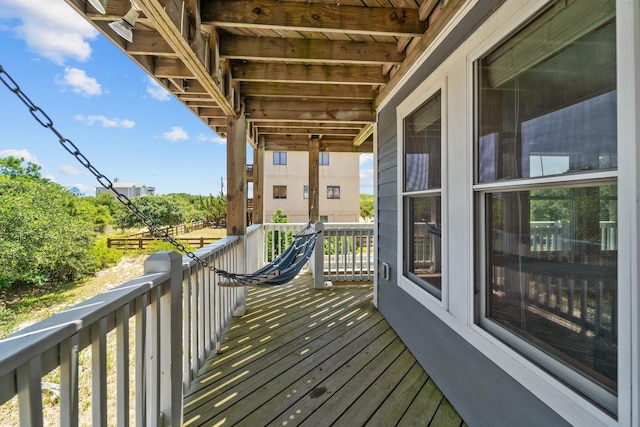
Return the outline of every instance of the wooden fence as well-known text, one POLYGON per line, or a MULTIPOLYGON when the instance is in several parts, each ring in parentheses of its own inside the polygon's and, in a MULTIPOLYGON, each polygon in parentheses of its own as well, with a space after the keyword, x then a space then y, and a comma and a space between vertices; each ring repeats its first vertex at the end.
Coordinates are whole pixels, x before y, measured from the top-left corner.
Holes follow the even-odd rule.
MULTIPOLYGON (((183 234, 202 229, 207 228, 212 226, 212 223, 205 221, 195 221, 197 222, 186 223, 170 226, 158 227, 163 231, 167 232, 169 235, 174 236, 181 234, 183 234)), ((132 238, 137 237, 152 237, 153 233, 150 231, 142 231, 144 232, 134 233, 128 236, 132 238)))
MULTIPOLYGON (((115 248, 121 250, 142 250, 146 249, 150 242, 163 240, 162 238, 156 237, 128 237, 124 238, 107 238, 107 248, 115 248)), ((208 237, 198 237, 194 238, 179 238, 178 240, 184 244, 187 243, 193 247, 200 248, 220 240, 220 238, 208 237)))

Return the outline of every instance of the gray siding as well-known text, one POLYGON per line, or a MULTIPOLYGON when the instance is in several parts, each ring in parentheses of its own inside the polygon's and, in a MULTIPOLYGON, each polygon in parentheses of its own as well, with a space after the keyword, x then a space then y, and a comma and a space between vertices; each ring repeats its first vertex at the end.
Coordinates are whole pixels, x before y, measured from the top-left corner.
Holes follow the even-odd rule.
POLYGON ((376 215, 378 230, 377 250, 379 262, 389 264, 391 268, 391 280, 379 279, 378 307, 426 370, 432 377, 469 426, 563 426, 568 424, 553 411, 435 316, 396 285, 401 266, 397 264, 397 236, 399 224, 397 218, 397 138, 396 107, 462 42, 501 4, 502 0, 480 1, 410 80, 379 113, 377 138, 378 202, 376 215))

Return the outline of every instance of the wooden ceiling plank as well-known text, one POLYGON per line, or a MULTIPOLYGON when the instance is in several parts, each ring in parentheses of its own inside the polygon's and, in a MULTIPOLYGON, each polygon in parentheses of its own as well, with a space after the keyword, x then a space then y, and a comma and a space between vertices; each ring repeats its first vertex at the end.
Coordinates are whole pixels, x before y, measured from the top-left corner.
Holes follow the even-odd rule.
POLYGON ((230 59, 253 60, 265 60, 289 62, 354 64, 371 64, 402 63, 405 54, 398 52, 396 43, 351 42, 327 40, 289 39, 261 37, 262 38, 227 36, 221 39, 220 48, 221 56, 230 59))
POLYGON ((421 36, 426 29, 425 23, 420 21, 417 9, 378 7, 374 8, 331 4, 306 3, 272 0, 263 0, 259 2, 240 0, 204 0, 201 6, 202 20, 205 24, 223 28, 232 27, 239 27, 260 29, 305 31, 362 34, 369 35, 412 36, 421 36))
POLYGON ((285 135, 289 134, 294 135, 323 135, 346 136, 350 135, 354 137, 358 134, 359 130, 355 128, 351 129, 346 129, 315 127, 302 127, 298 128, 296 127, 286 128, 276 127, 260 126, 256 127, 259 134, 280 134, 285 135))
POLYGON ((288 102, 257 100, 247 100, 245 112, 252 121, 269 120, 294 120, 331 122, 335 121, 354 122, 366 124, 375 122, 376 118, 375 112, 372 108, 371 103, 367 102, 343 101, 331 103, 318 100, 308 101, 292 101, 288 102))
POLYGON ((349 86, 344 85, 284 83, 246 82, 242 82, 240 86, 241 93, 245 98, 266 97, 291 98, 321 98, 344 99, 374 100, 377 94, 370 86, 353 85, 349 86))
POLYGON ((294 83, 320 83, 341 84, 356 84, 369 85, 386 83, 387 78, 382 72, 380 66, 353 66, 331 65, 312 65, 277 63, 249 63, 233 62, 232 67, 235 80, 243 81, 252 81, 259 82, 270 81, 294 83))
POLYGON ((179 60, 174 58, 157 58, 153 67, 153 74, 159 78, 183 78, 192 79, 194 76, 192 72, 179 60))

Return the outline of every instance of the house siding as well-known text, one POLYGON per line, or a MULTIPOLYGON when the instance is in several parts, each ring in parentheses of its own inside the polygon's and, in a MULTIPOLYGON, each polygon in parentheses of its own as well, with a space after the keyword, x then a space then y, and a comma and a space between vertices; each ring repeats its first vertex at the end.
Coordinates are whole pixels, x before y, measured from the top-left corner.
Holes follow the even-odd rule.
MULTIPOLYGON (((465 40, 502 4, 503 0, 479 1, 466 16, 412 76, 384 106, 378 113, 377 144, 377 220, 378 232, 377 251, 379 262, 388 264, 391 272, 390 279, 378 278, 378 307, 421 364, 432 377, 469 426, 565 426, 570 424, 483 354, 470 344, 454 330, 398 286, 398 281, 402 268, 398 263, 398 204, 398 166, 396 108, 465 40)), ((471 224, 457 224, 451 228, 460 228, 449 237, 464 239, 471 224)), ((454 203, 449 204, 467 210, 467 201, 458 206, 454 203)))

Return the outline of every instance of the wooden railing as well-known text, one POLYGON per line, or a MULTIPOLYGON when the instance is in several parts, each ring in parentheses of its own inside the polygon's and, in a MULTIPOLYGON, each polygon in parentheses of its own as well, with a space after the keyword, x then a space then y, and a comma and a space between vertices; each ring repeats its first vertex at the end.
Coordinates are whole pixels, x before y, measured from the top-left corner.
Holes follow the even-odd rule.
MULTIPOLYGON (((159 229, 168 233, 169 235, 174 236, 191 232, 210 227, 212 226, 212 223, 207 221, 196 221, 169 226, 165 226, 159 227, 159 229)), ((127 236, 132 238, 137 237, 153 237, 153 232, 148 230, 140 232, 131 234, 127 236)))
MULTIPOLYGON (((244 289, 216 287, 218 276, 189 258, 167 251, 151 255, 144 264, 144 275, 128 282, 0 340, 0 405, 17 396, 20 425, 43 425, 42 377, 53 371, 59 380, 60 424, 65 426, 94 425, 182 425, 182 392, 189 387, 210 353, 219 350, 222 331, 232 314, 244 305, 244 289), (90 393, 80 393, 79 379, 88 370, 90 375, 90 393), (90 364, 80 367, 80 353, 86 348, 90 353, 90 364), (80 420, 80 409, 91 406, 91 420, 80 420), (115 407, 115 413, 108 412, 107 407, 115 407)), ((220 269, 244 273, 246 264, 252 268, 258 263, 256 254, 251 261, 245 257, 244 237, 232 236, 195 252, 197 256, 220 269)), ((246 240, 255 238, 252 229, 246 240)))
MULTIPOLYGON (((157 237, 129 237, 125 238, 107 238, 107 248, 115 248, 121 250, 145 250, 151 242, 157 241, 161 241, 164 239, 157 237)), ((193 247, 200 248, 220 240, 220 238, 198 237, 196 238, 178 238, 179 241, 184 244, 188 244, 193 247)))
MULTIPOLYGON (((341 282, 350 281, 372 281, 374 277, 373 224, 349 223, 327 223, 318 225, 322 230, 323 235, 319 242, 323 243, 324 255, 322 259, 324 280, 341 282)), ((303 223, 269 223, 264 225, 265 234, 263 255, 266 262, 270 261, 282 252, 291 243, 294 234, 303 229, 307 225, 303 223)))

